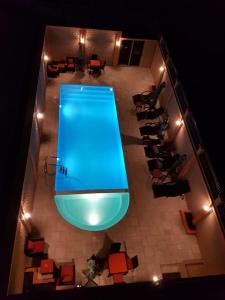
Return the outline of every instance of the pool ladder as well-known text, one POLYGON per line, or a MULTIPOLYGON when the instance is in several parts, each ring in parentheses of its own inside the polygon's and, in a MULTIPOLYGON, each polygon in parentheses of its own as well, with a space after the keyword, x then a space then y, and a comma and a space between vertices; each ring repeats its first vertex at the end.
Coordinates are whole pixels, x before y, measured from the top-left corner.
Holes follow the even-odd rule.
POLYGON ((59 171, 60 173, 65 175, 66 177, 67 175, 67 168, 62 165, 59 166, 59 171))
POLYGON ((64 175, 67 176, 68 169, 61 164, 58 164, 54 161, 55 162, 51 162, 51 160, 56 160, 58 158, 55 156, 46 156, 44 162, 44 173, 48 175, 55 175, 55 171, 53 172, 49 172, 48 167, 49 166, 54 166, 59 168, 59 172, 64 175))

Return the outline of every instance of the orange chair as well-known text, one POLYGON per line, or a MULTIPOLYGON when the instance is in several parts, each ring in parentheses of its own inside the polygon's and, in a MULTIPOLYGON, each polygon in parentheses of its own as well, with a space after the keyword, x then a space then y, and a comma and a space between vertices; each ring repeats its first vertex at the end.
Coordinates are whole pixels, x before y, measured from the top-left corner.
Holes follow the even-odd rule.
POLYGON ((119 274, 113 274, 112 276, 114 284, 120 284, 124 283, 124 277, 122 273, 117 273, 119 274))
POLYGON ((74 72, 75 70, 75 57, 67 57, 66 60, 67 66, 67 70, 70 71, 74 72))
POLYGON ((26 239, 25 244, 24 251, 26 255, 31 257, 40 256, 44 255, 45 245, 45 243, 44 238, 40 237, 41 238, 35 238, 28 236, 26 239))
POLYGON ((58 285, 70 285, 75 283, 75 266, 73 260, 72 263, 65 263, 60 266, 59 274, 60 274, 58 282, 58 285))

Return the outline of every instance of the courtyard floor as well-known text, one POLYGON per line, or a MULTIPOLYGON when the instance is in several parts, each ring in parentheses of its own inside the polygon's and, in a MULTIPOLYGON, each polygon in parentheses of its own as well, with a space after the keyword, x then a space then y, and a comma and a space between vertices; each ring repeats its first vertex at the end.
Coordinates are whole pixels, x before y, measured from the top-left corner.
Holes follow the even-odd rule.
MULTIPOLYGON (((150 281, 153 275, 159 275, 166 270, 176 271, 174 267, 186 260, 202 259, 196 236, 186 235, 180 219, 179 210, 186 208, 186 201, 180 197, 169 198, 165 197, 154 199, 147 164, 147 159, 144 154, 143 145, 139 145, 140 139, 139 129, 140 125, 132 108, 132 95, 148 89, 154 82, 149 69, 137 67, 106 67, 104 72, 99 78, 94 78, 86 72, 65 73, 54 79, 48 79, 46 94, 45 114, 43 122, 43 141, 40 148, 38 179, 36 189, 32 215, 32 222, 38 229, 47 242, 49 257, 58 262, 75 260, 76 281, 81 284, 85 279, 81 271, 87 267, 87 258, 99 252, 107 238, 117 242, 125 241, 129 257, 137 255, 139 260, 139 267, 125 276, 125 282, 150 281), (69 83, 103 85, 109 85, 114 87, 116 97, 118 113, 129 184, 130 198, 130 205, 126 216, 117 224, 105 231, 95 232, 83 231, 74 227, 62 219, 58 212, 54 203, 54 177, 46 176, 44 172, 44 160, 46 156, 56 155, 57 149, 57 135, 59 92, 59 83, 69 83)), ((100 285, 113 283, 111 277, 107 277, 109 271, 105 270, 102 275, 95 278, 96 283, 100 285)))

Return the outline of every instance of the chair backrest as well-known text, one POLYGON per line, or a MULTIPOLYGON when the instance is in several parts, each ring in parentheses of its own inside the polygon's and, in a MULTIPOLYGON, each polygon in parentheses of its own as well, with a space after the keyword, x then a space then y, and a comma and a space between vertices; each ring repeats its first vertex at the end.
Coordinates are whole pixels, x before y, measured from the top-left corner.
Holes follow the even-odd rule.
POLYGON ((124 277, 122 273, 117 273, 119 274, 113 274, 112 276, 114 284, 119 284, 124 283, 124 277))
POLYGON ((91 60, 97 60, 98 59, 98 55, 96 54, 92 54, 91 56, 91 60))
POLYGON ((75 57, 67 57, 66 59, 67 63, 72 64, 76 63, 75 62, 75 57))
POLYGON ((132 264, 133 269, 137 268, 139 264, 138 260, 138 256, 135 256, 131 258, 132 264))
POLYGON ((73 262, 71 263, 67 263, 60 266, 60 282, 63 283, 70 283, 74 282, 75 278, 75 266, 73 262))
POLYGON ((110 252, 112 253, 116 253, 120 251, 121 243, 119 242, 114 242, 116 243, 112 243, 110 247, 110 252))
POLYGON ((106 64, 106 60, 105 59, 101 65, 101 68, 103 71, 106 64))

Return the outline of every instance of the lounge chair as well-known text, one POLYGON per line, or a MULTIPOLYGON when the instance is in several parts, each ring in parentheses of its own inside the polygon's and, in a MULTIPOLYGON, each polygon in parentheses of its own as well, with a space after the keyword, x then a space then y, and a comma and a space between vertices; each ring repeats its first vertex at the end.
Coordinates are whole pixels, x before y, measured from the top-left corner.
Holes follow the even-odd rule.
POLYGON ((162 140, 158 138, 155 139, 151 138, 147 135, 145 136, 143 136, 142 141, 143 139, 143 144, 151 146, 156 145, 160 145, 162 144, 162 140))
POLYGON ((166 84, 165 82, 161 82, 156 89, 152 91, 146 91, 140 94, 137 94, 133 96, 133 103, 136 105, 141 105, 148 104, 150 109, 153 108, 155 108, 158 98, 160 94, 163 89, 164 87, 165 89, 166 84))
POLYGON ((137 118, 138 121, 146 119, 155 119, 162 115, 164 113, 164 109, 161 107, 159 107, 159 108, 148 111, 137 112, 136 114, 137 118))
POLYGON ((146 125, 139 128, 140 132, 140 133, 142 136, 145 135, 155 135, 162 134, 162 132, 168 128, 168 123, 164 124, 165 123, 159 123, 161 124, 151 125, 146 125))
POLYGON ((190 192, 190 188, 189 184, 187 180, 180 180, 173 182, 169 182, 161 184, 157 184, 155 183, 152 185, 154 197, 156 198, 165 196, 168 197, 174 197, 179 196, 185 193, 190 192))
POLYGON ((169 172, 172 172, 173 170, 174 169, 175 171, 178 166, 177 162, 180 161, 180 155, 179 154, 176 154, 172 156, 164 157, 164 159, 152 159, 147 162, 148 164, 149 171, 155 170, 154 169, 159 169, 163 171, 169 171, 169 172), (175 164, 177 166, 176 168, 174 169, 175 164))
POLYGON ((140 104, 142 105, 148 103, 149 103, 150 100, 153 99, 154 93, 154 91, 147 90, 139 94, 137 94, 133 96, 132 95, 134 105, 140 105, 140 104))
POLYGON ((155 146, 148 146, 144 147, 145 155, 150 158, 162 158, 166 159, 171 157, 171 153, 170 152, 166 147, 162 145, 163 146, 159 146, 153 145, 155 146))

